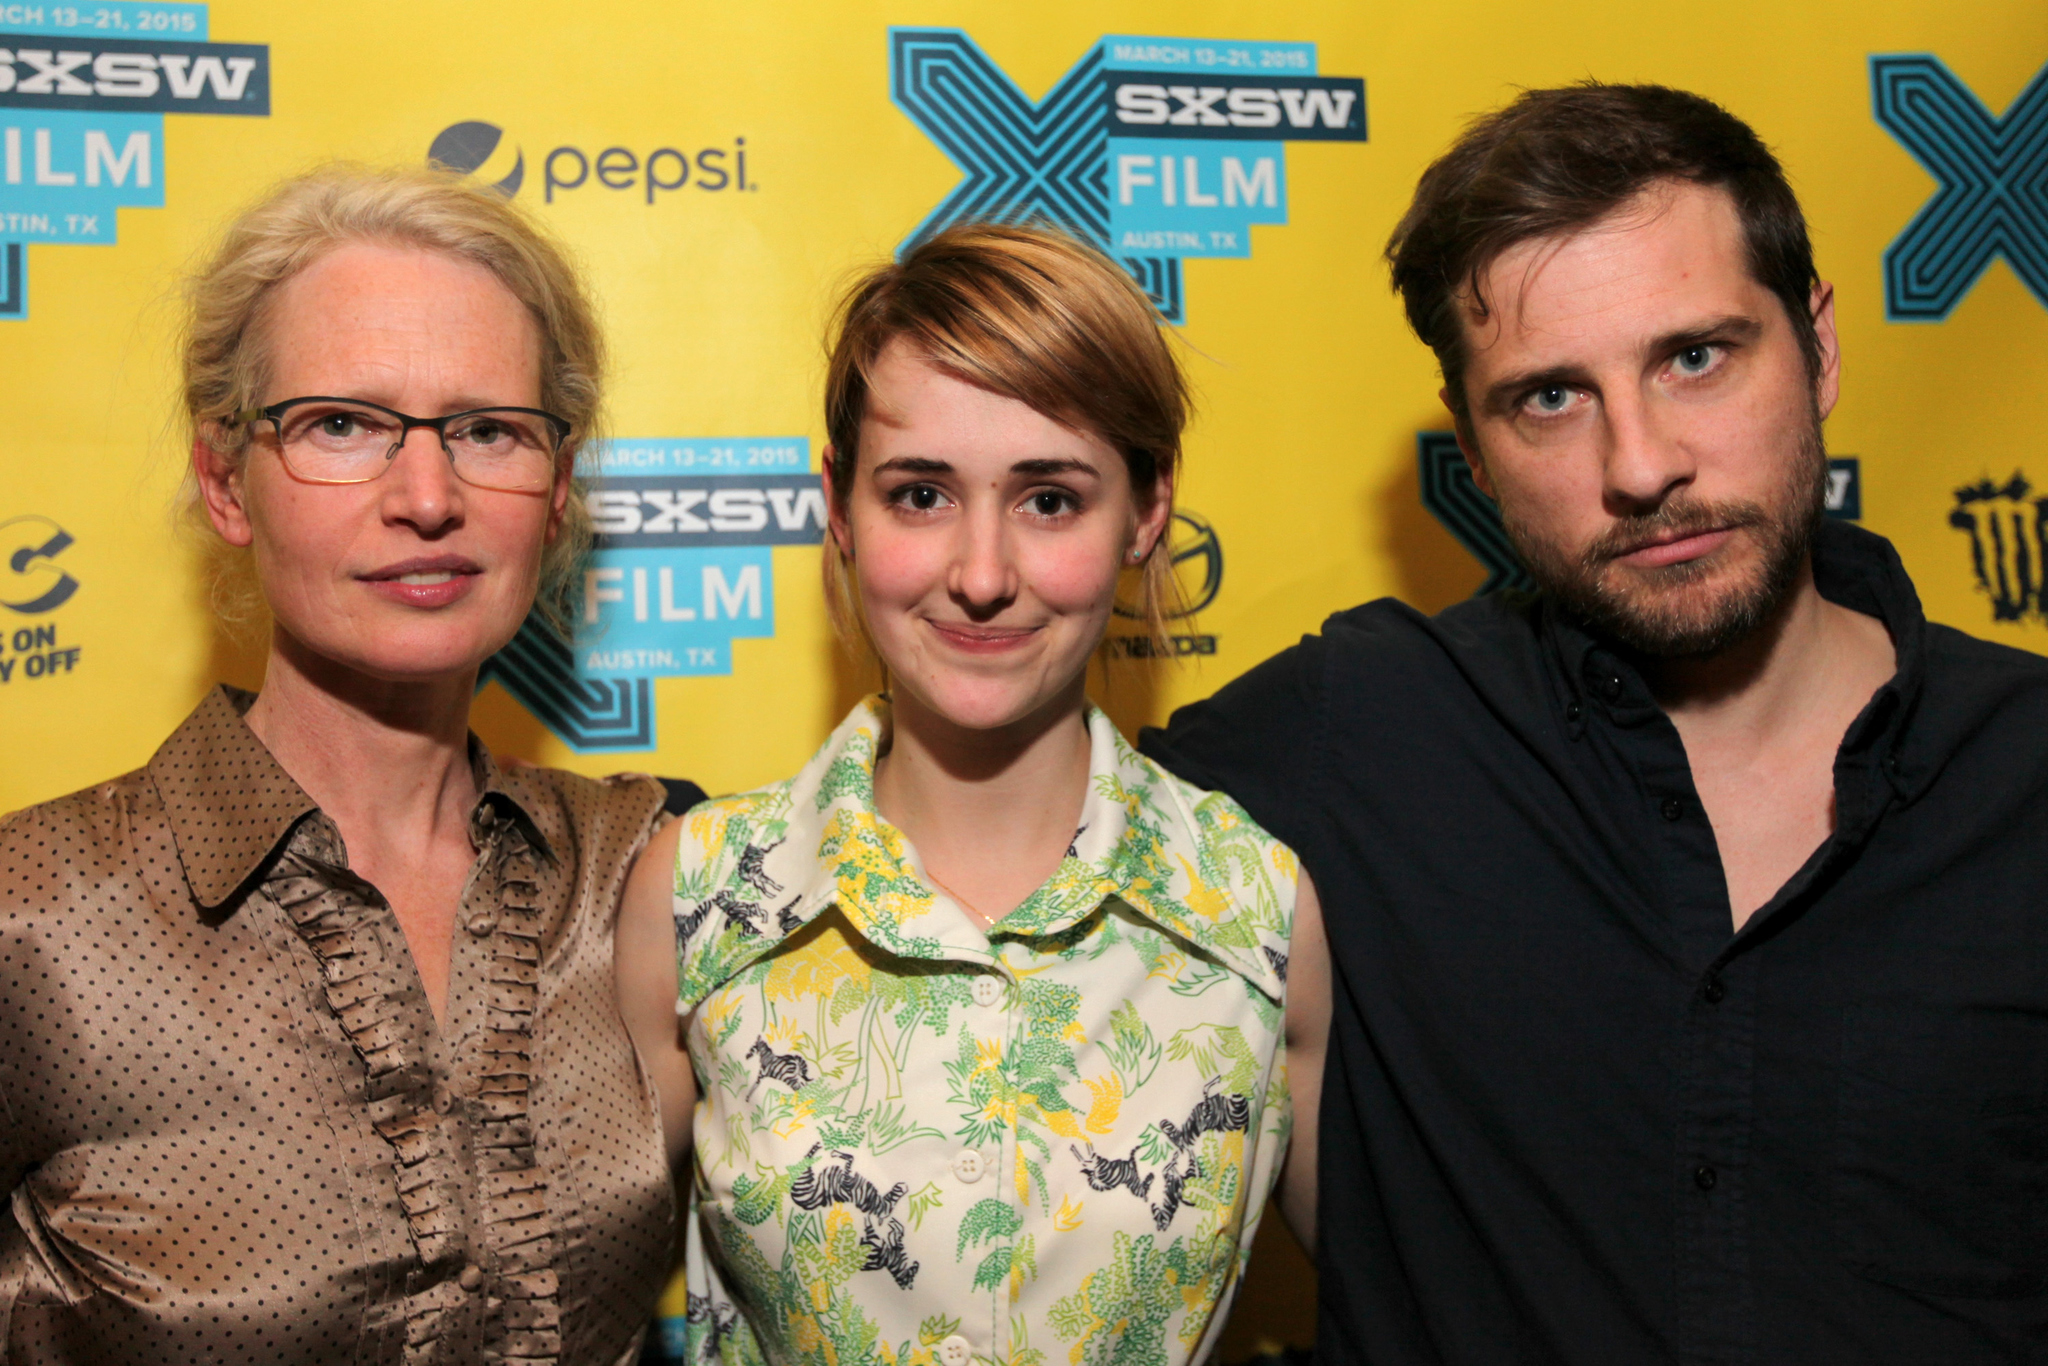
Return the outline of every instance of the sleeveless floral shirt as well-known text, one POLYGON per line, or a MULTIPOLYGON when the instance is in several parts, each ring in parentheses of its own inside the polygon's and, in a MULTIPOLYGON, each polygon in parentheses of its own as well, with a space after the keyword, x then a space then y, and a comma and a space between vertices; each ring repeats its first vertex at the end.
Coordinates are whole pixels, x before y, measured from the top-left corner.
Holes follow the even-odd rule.
POLYGON ((916 851, 875 812, 872 772, 888 726, 887 703, 874 698, 857 708, 796 778, 689 812, 675 879, 681 997, 699 1089, 687 1253, 687 1313, 670 1337, 685 1360, 893 1366, 1092 1366, 1197 1363, 1212 1352, 1290 1133, 1282 1018, 1297 861, 1228 798, 1183 784, 1130 749, 1101 712, 1090 713, 1091 771, 1080 829, 1055 875, 1003 920, 984 930, 924 875, 916 851))

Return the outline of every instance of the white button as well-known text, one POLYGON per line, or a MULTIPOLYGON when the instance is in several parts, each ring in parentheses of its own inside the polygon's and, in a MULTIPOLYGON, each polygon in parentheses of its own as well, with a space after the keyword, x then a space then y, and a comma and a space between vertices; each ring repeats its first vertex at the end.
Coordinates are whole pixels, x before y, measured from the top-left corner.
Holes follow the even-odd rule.
POLYGON ((985 1163, 981 1153, 973 1149, 965 1149, 958 1153, 952 1162, 952 1168, 957 1178, 965 1183, 974 1183, 981 1179, 985 1170, 985 1163))
POLYGON ((962 1336, 955 1334, 944 1339, 940 1345, 940 1356, 943 1366, 968 1366, 973 1354, 969 1342, 962 1336))
POLYGON ((1003 988, 1001 982, 993 976, 984 975, 976 978, 973 983, 972 992, 975 1001, 979 1006, 988 1007, 996 1005, 1003 995, 1003 988))

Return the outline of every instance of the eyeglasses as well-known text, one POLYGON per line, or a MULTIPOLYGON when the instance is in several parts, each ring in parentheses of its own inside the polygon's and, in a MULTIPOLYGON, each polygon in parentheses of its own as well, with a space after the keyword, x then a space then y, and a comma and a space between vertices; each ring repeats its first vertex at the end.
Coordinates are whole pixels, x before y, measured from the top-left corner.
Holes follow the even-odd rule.
POLYGON ((376 480, 388 470, 412 428, 434 430, 459 480, 476 487, 501 491, 546 492, 554 483, 558 453, 571 428, 564 419, 541 410, 517 407, 482 408, 434 418, 414 417, 365 401, 329 396, 298 397, 236 414, 245 426, 267 420, 274 428, 284 462, 292 474, 305 481, 326 484, 356 484, 376 480))

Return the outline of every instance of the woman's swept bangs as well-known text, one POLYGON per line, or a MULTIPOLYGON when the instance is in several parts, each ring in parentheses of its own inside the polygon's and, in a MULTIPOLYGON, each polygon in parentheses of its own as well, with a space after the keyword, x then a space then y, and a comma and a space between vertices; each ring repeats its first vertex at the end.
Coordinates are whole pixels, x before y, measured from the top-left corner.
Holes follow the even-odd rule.
MULTIPOLYGON (((1120 452, 1141 497, 1177 474, 1190 407, 1187 383, 1154 307, 1128 275, 1097 250, 1047 227, 973 223, 948 228, 857 280, 844 296, 833 321, 826 389, 826 416, 836 497, 851 488, 874 367, 891 343, 905 340, 933 367, 1103 439, 1120 452)), ((1141 568, 1145 620, 1154 638, 1163 642, 1165 618, 1179 604, 1170 553, 1162 537, 1141 568)), ((825 564, 828 609, 843 639, 868 643, 843 551, 828 542, 825 564)))

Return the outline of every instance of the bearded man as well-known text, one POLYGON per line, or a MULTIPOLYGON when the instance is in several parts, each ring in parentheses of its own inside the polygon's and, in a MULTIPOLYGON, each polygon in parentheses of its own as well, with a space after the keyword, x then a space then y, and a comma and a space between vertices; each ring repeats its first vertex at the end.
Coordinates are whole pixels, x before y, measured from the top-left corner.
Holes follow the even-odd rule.
POLYGON ((2048 662, 1928 623, 1894 549, 1877 535, 1821 517, 1827 466, 1820 428, 1839 393, 1833 290, 1816 276, 1804 219, 1779 165, 1751 129, 1702 97, 1658 87, 1593 85, 1531 92, 1477 123, 1424 176, 1387 252, 1412 325, 1436 353, 1462 450, 1540 590, 1490 595, 1428 617, 1390 600, 1348 611, 1144 740, 1147 753, 1198 784, 1227 791, 1301 855, 1322 894, 1336 987, 1319 1127, 1322 1364, 2048 1362, 2048 662))

